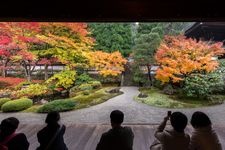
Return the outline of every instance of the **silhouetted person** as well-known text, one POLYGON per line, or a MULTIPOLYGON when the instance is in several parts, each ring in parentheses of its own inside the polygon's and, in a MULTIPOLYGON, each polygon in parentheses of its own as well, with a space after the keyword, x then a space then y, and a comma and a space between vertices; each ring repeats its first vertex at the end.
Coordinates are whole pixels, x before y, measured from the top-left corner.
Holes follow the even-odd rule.
POLYGON ((190 146, 190 150, 222 150, 222 147, 218 137, 216 133, 212 127, 212 124, 209 118, 205 113, 197 111, 192 115, 191 122, 192 127, 193 125, 194 130, 191 137, 190 146))
POLYGON ((124 117, 124 113, 118 110, 115 110, 111 112, 110 116, 112 129, 102 134, 101 138, 97 146, 96 150, 132 150, 133 145, 133 141, 134 135, 130 127, 122 127, 121 125, 123 121, 124 117))
POLYGON ((8 148, 8 150, 28 150, 29 146, 29 142, 28 142, 26 137, 24 133, 16 133, 16 129, 17 129, 19 124, 19 120, 17 118, 13 117, 10 117, 3 120, 2 121, 0 127, 0 145, 1 143, 0 149, 3 149, 3 147, 8 148))
POLYGON ((188 148, 190 140, 190 136, 184 132, 184 130, 186 127, 188 120, 186 116, 183 113, 179 112, 175 112, 170 115, 167 115, 157 129, 155 133, 156 140, 153 143, 150 147, 150 150, 188 150, 188 148), (169 119, 170 119, 171 125, 172 125, 172 129, 168 129, 164 130, 169 119))
POLYGON ((47 126, 45 127, 37 133, 38 143, 39 141, 40 145, 37 149, 38 150, 69 150, 64 142, 64 138, 63 137, 66 129, 65 125, 61 125, 57 122, 60 120, 60 114, 57 112, 49 112, 47 116, 45 121, 47 124, 47 126))

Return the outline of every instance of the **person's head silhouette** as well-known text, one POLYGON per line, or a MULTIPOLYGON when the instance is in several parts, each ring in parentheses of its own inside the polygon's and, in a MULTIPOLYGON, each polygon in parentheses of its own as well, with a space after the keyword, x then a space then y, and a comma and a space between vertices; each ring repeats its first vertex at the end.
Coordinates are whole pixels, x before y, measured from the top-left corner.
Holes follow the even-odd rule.
POLYGON ((122 126, 120 125, 122 124, 124 119, 124 115, 122 111, 118 110, 113 110, 115 111, 112 111, 110 115, 111 123, 111 124, 113 128, 116 127, 122 126))
POLYGON ((187 125, 188 120, 186 116, 187 115, 182 114, 184 113, 179 112, 175 112, 171 114, 170 119, 171 124, 175 131, 180 132, 184 132, 184 130, 187 125))
POLYGON ((49 112, 46 118, 45 123, 47 123, 49 125, 57 125, 59 120, 60 120, 60 114, 56 111, 51 111, 53 112, 49 112))
POLYGON ((209 118, 205 113, 198 111, 196 111, 192 116, 191 121, 191 125, 195 128, 200 128, 204 127, 211 126, 211 124, 212 124, 210 119, 209 118))
POLYGON ((3 120, 2 121, 0 126, 1 134, 5 135, 9 135, 16 131, 16 128, 17 130, 19 124, 19 120, 17 118, 13 117, 8 117, 10 118, 7 118, 3 120))

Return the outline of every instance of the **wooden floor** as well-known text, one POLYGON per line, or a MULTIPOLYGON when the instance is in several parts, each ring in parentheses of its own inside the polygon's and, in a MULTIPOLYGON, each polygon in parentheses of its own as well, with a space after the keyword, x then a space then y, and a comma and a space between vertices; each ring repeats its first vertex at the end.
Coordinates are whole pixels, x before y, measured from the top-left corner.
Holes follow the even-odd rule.
MULTIPOLYGON (((64 138, 69 150, 95 150, 97 144, 100 138, 101 134, 109 129, 111 127, 108 125, 101 125, 79 124, 74 124, 72 125, 67 125, 66 134, 65 132, 64 138)), ((153 142, 154 138, 154 134, 155 128, 158 126, 154 125, 126 125, 131 127, 135 135, 134 142, 133 150, 149 150, 149 145, 153 142)), ((38 145, 37 139, 36 136, 37 132, 44 126, 41 125, 20 125, 18 132, 24 132, 26 135, 30 143, 30 150, 35 150, 38 145)), ((225 146, 225 126, 218 126, 220 125, 216 126, 215 127, 221 142, 224 148, 225 146)), ((186 131, 190 133, 193 129, 189 126, 186 131)))

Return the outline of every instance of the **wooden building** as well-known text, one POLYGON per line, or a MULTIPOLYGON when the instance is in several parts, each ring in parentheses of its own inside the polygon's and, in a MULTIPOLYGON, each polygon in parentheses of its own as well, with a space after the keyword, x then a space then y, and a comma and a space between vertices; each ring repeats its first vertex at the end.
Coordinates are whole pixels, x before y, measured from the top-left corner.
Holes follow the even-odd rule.
POLYGON ((196 23, 192 25, 189 29, 186 30, 184 35, 187 37, 194 38, 198 40, 200 39, 202 40, 220 42, 225 42, 225 22, 196 22, 196 23))
MULTIPOLYGON (((223 42, 224 47, 225 45, 225 22, 196 22, 196 23, 192 25, 189 29, 186 30, 184 35, 189 38, 193 38, 199 40, 207 41, 218 42, 223 42)), ((217 57, 220 59, 224 59, 225 57, 225 55, 217 57)))

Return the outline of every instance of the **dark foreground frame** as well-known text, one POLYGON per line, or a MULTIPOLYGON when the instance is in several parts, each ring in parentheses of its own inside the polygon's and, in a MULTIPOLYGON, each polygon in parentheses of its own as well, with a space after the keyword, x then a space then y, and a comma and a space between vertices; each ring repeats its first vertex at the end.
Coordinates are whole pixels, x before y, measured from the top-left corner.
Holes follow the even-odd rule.
POLYGON ((129 22, 138 21, 188 21, 192 20, 197 21, 225 21, 225 15, 224 6, 222 2, 218 0, 188 0, 184 1, 176 0, 111 0, 63 0, 60 1, 56 0, 38 0, 40 1, 22 0, 16 1, 10 0, 6 0, 1 2, 0 9, 0 20, 3 21, 71 21, 100 22, 131 21, 129 22))

